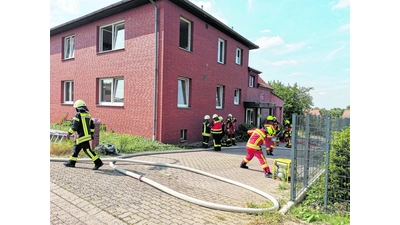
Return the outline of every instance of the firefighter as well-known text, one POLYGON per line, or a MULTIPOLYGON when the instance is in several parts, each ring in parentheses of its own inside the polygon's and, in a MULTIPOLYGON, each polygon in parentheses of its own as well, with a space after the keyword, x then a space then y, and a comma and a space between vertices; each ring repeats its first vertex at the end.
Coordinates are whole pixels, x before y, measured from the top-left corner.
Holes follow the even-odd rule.
POLYGON ((235 138, 235 126, 236 118, 234 118, 233 119, 232 114, 228 114, 228 116, 226 120, 226 124, 227 142, 227 146, 235 145, 236 147, 235 138))
POLYGON ((272 130, 272 134, 268 133, 267 136, 266 151, 267 155, 273 155, 274 148, 275 146, 275 142, 272 140, 273 138, 276 134, 276 128, 273 120, 273 116, 269 115, 271 116, 267 116, 266 120, 263 126, 264 126, 264 129, 268 128, 269 126, 272 130))
POLYGON ((219 118, 217 114, 213 114, 213 119, 210 124, 211 133, 213 137, 214 151, 221 151, 221 141, 223 134, 222 126, 222 122, 219 118))
POLYGON ((204 117, 202 129, 202 136, 203 140, 202 144, 203 148, 209 148, 209 139, 211 134, 211 130, 209 126, 210 122, 209 121, 210 117, 209 115, 205 115, 204 117))
POLYGON ((258 159, 266 178, 271 178, 272 174, 270 169, 264 156, 261 146, 268 143, 267 140, 267 135, 271 136, 273 133, 273 131, 271 127, 266 127, 268 128, 255 128, 246 132, 250 135, 250 137, 246 145, 247 154, 246 156, 242 161, 240 165, 240 168, 248 169, 247 163, 252 160, 252 159, 255 155, 257 159, 258 159))
POLYGON ((291 142, 292 130, 292 126, 289 120, 285 120, 284 127, 285 133, 284 133, 286 145, 285 147, 290 148, 291 148, 292 144, 291 142))
POLYGON ((281 124, 279 122, 275 116, 273 116, 273 118, 274 124, 276 128, 276 132, 275 137, 276 137, 275 146, 279 146, 280 139, 282 128, 281 124))
POLYGON ((68 162, 63 164, 67 167, 75 167, 80 151, 83 150, 86 155, 91 158, 95 165, 91 170, 98 170, 103 164, 102 160, 99 157, 95 152, 91 150, 90 142, 93 138, 93 134, 95 126, 90 114, 88 113, 88 109, 85 102, 82 100, 76 100, 73 106, 76 110, 76 114, 72 120, 71 126, 67 134, 68 139, 70 135, 74 134, 74 142, 73 151, 71 156, 68 162))
POLYGON ((225 146, 227 146, 226 133, 226 124, 222 116, 218 116, 218 119, 221 121, 222 125, 222 131, 221 142, 221 146, 227 147, 225 146))

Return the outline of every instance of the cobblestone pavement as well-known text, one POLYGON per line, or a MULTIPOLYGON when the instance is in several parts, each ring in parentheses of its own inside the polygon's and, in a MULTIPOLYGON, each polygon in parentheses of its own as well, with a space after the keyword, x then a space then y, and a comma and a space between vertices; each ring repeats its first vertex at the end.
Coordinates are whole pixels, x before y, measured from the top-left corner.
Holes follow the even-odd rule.
MULTIPOLYGON (((257 215, 238 212, 233 212, 205 207, 179 198, 165 192, 147 183, 117 171, 109 165, 109 161, 104 160, 104 166, 96 171, 90 169, 94 166, 92 162, 82 162, 78 161, 75 168, 68 168, 63 166, 63 162, 55 161, 50 161, 50 224, 91 224, 95 225, 104 224, 166 225, 215 224, 246 224, 256 219, 257 215)), ((136 156, 128 159, 167 163, 184 166, 200 170, 256 188, 272 196, 283 206, 289 199, 289 189, 281 189, 282 181, 264 177, 262 170, 256 157, 248 163, 249 169, 239 169, 240 162, 246 155, 245 143, 239 143, 238 146, 226 147, 219 152, 210 150, 194 151, 187 151, 173 153, 136 156)), ((146 165, 129 162, 116 162, 117 166, 150 179, 175 191, 197 199, 218 204, 248 208, 248 203, 260 205, 268 202, 272 206, 271 201, 256 193, 242 187, 221 181, 211 177, 185 170, 162 166, 146 165)), ((277 147, 273 156, 265 155, 271 168, 274 158, 288 158, 291 149, 277 147)))

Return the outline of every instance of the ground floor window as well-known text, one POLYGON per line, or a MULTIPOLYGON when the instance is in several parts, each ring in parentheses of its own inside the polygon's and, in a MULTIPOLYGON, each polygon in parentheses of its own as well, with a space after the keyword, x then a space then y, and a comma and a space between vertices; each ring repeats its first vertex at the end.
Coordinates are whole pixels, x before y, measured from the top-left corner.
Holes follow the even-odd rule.
POLYGON ((102 105, 113 105, 122 106, 124 102, 124 78, 122 77, 116 77, 112 78, 105 78, 99 79, 99 104, 102 105))

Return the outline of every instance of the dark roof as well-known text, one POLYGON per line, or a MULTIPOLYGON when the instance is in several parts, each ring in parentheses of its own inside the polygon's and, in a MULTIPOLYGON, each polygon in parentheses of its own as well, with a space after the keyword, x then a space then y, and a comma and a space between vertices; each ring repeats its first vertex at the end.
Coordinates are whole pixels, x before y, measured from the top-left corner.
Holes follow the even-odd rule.
MULTIPOLYGON (((50 29, 50 36, 52 36, 93 22, 125 11, 146 4, 151 4, 150 0, 124 0, 110 5, 83 16, 54 27, 50 29)), ((258 46, 242 36, 238 33, 202 9, 198 7, 194 4, 187 0, 170 0, 170 1, 189 12, 196 16, 210 25, 233 38, 251 49, 258 49, 258 46)), ((155 3, 158 0, 154 0, 155 3)))

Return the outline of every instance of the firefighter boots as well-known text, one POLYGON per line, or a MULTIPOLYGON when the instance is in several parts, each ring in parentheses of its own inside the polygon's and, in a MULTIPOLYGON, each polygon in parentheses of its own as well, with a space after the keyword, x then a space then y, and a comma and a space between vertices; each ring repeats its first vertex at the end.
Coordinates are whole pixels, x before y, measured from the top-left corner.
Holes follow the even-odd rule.
POLYGON ((272 173, 270 172, 266 173, 265 172, 265 177, 268 178, 272 178, 272 173))
POLYGON ((242 161, 240 167, 241 168, 248 169, 248 167, 244 161, 242 161))
POLYGON ((75 167, 76 161, 73 161, 69 160, 68 162, 64 163, 64 166, 69 167, 75 167))
POLYGON ((100 158, 99 158, 94 161, 95 165, 92 169, 93 170, 97 170, 102 166, 104 165, 100 158))

